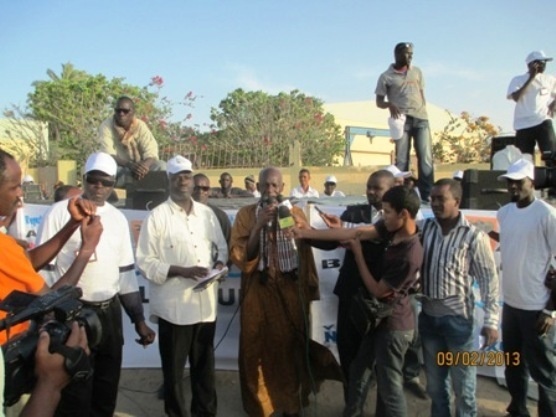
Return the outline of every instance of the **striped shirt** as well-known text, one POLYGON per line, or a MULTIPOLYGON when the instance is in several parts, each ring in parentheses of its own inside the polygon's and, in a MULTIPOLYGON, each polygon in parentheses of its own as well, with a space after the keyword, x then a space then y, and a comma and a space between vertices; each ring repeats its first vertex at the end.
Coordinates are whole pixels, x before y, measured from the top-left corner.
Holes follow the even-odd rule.
POLYGON ((484 326, 497 329, 499 318, 499 307, 498 303, 499 283, 495 260, 486 234, 467 221, 461 212, 457 224, 448 234, 444 236, 440 225, 435 218, 426 220, 423 227, 422 240, 424 251, 423 265, 421 270, 423 298, 423 312, 434 316, 451 315, 460 315, 467 318, 473 318, 474 303, 473 284, 477 280, 484 307, 484 326))

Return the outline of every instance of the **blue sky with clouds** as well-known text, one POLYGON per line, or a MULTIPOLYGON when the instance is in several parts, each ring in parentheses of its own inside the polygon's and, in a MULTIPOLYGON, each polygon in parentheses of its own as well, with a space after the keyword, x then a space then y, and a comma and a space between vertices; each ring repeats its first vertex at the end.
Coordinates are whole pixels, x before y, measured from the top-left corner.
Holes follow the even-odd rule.
MULTIPOLYGON (((178 102, 189 90, 200 96, 193 112, 195 123, 208 122, 211 108, 237 87, 274 93, 296 89, 329 102, 353 101, 373 99, 377 77, 393 60, 392 47, 401 40, 415 43, 414 63, 424 71, 427 101, 457 113, 466 110, 477 116, 486 115, 506 130, 511 130, 513 106, 505 97, 507 85, 512 77, 526 71, 524 58, 531 50, 542 49, 550 56, 556 55, 556 1, 474 0, 459 2, 446 0, 396 1, 368 0, 353 1, 311 0, 229 0, 103 1, 21 0, 1 2, 0 14, 0 110, 11 104, 24 105, 33 81, 46 78, 46 68, 60 72, 62 62, 71 62, 77 68, 94 74, 102 73, 109 77, 124 77, 127 82, 142 86, 147 84, 152 76, 159 75, 165 79, 164 94, 178 102)), ((547 65, 547 73, 556 74, 556 62, 547 65)))

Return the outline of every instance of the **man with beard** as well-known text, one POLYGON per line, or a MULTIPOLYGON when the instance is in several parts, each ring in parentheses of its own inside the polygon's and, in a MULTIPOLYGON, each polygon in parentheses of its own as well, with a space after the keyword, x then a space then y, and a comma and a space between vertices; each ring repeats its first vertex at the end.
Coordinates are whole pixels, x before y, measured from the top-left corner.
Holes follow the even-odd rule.
MULTIPOLYGON (((268 417, 280 411, 285 417, 299 417, 303 408, 308 405, 308 396, 312 389, 318 389, 322 380, 331 378, 341 380, 341 372, 331 352, 323 346, 309 339, 308 318, 310 302, 319 298, 318 278, 310 245, 299 241, 296 247, 292 241, 278 225, 277 216, 278 206, 277 201, 284 188, 281 171, 270 166, 259 173, 260 202, 242 207, 237 213, 232 230, 230 256, 232 261, 241 271, 241 286, 242 290, 239 357, 239 367, 243 408, 250 417, 268 417)), ((293 207, 290 213, 298 227, 309 227, 301 209, 293 207)))
POLYGON ((547 61, 552 61, 552 58, 548 58, 543 51, 533 51, 525 58, 528 69, 527 73, 514 77, 511 81, 507 93, 507 98, 516 102, 514 114, 514 128, 516 132, 516 145, 522 152, 533 156, 536 142, 542 152, 556 150, 556 140, 552 120, 556 103, 556 77, 544 73, 547 61))
POLYGON ((228 257, 228 248, 217 218, 211 208, 192 200, 193 178, 191 161, 179 155, 168 161, 168 172, 170 188, 170 198, 152 210, 142 225, 137 246, 137 264, 144 276, 149 280, 151 320, 159 324, 159 345, 163 376, 165 413, 171 417, 185 417, 189 415, 185 400, 185 386, 183 370, 189 358, 192 397, 190 410, 193 416, 214 417, 217 413, 217 401, 215 383, 214 339, 216 324, 218 284, 213 283, 199 291, 194 288, 199 280, 207 276, 211 269, 221 270, 226 264, 228 257))
POLYGON ((507 182, 507 187, 512 201, 499 209, 497 216, 500 228, 500 240, 501 262, 503 270, 503 296, 502 333, 503 347, 509 359, 505 369, 505 376, 511 398, 507 411, 511 417, 528 417, 527 398, 529 375, 537 382, 539 391, 538 416, 556 416, 556 361, 554 347, 554 320, 556 316, 555 293, 545 286, 545 278, 550 270, 556 253, 556 209, 535 197, 533 183, 535 170, 532 163, 524 159, 520 159, 509 166, 506 174, 500 176, 499 180, 507 182))
MULTIPOLYGON (((112 416, 115 410, 120 376, 123 347, 121 304, 131 320, 139 337, 137 342, 144 346, 153 343, 155 336, 154 332, 146 325, 143 313, 143 306, 135 272, 133 252, 128 222, 124 215, 107 201, 114 187, 117 168, 115 161, 110 155, 100 152, 90 155, 85 164, 85 174, 83 178, 83 199, 94 203, 104 231, 92 257, 75 285, 83 290, 83 294, 80 300, 86 307, 95 311, 102 326, 101 340, 97 346, 93 346, 91 358, 94 372, 92 377, 85 381, 71 384, 63 391, 61 401, 56 412, 56 416, 112 416)), ((57 255, 41 273, 48 284, 54 284, 68 271, 77 255, 82 241, 80 233, 75 232, 57 255)), ((39 244, 48 240, 58 232, 67 221, 69 215, 67 211, 68 199, 53 205, 43 219, 37 238, 39 244)))
POLYGON ((413 43, 403 42, 397 44, 394 49, 395 61, 385 72, 380 75, 375 91, 376 97, 376 103, 379 108, 388 109, 392 119, 405 118, 404 132, 401 138, 395 141, 396 165, 401 171, 409 171, 409 161, 411 142, 413 140, 418 162, 418 186, 421 199, 428 204, 429 195, 434 181, 434 174, 432 150, 432 140, 430 132, 424 92, 425 83, 421 70, 417 67, 411 65, 413 56, 413 43))
POLYGON ((98 150, 109 154, 114 158, 118 166, 116 178, 116 187, 123 187, 127 183, 144 178, 149 171, 165 170, 165 163, 159 160, 158 144, 145 122, 135 117, 135 108, 133 100, 125 95, 117 99, 113 116, 103 121, 99 128, 97 141, 99 145, 98 150))

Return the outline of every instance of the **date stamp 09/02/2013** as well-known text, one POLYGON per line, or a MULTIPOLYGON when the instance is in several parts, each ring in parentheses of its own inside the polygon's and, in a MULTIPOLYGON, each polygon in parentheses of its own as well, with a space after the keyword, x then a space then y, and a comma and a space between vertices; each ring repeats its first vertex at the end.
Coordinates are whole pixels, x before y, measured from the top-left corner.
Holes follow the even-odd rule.
POLYGON ((437 366, 517 366, 521 364, 520 352, 489 351, 481 350, 476 351, 439 351, 436 355, 436 362, 437 366))

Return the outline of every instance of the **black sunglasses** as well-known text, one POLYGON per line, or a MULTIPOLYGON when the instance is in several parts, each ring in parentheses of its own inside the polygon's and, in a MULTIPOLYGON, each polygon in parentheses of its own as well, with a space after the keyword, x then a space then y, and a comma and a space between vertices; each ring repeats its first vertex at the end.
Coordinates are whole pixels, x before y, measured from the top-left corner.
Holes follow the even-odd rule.
POLYGON ((121 113, 128 114, 131 110, 132 109, 120 108, 115 108, 115 113, 121 113))
POLYGON ((194 186, 194 191, 198 191, 200 190, 204 192, 208 192, 210 189, 210 187, 206 186, 194 186))
POLYGON ((105 179, 100 178, 92 176, 87 175, 85 176, 85 180, 88 184, 93 185, 95 185, 99 183, 103 186, 106 187, 113 187, 115 184, 115 180, 105 179))

